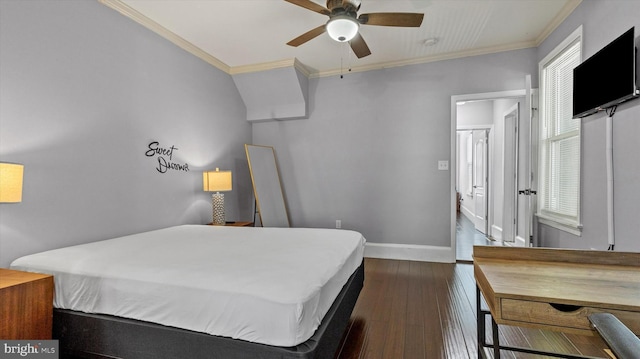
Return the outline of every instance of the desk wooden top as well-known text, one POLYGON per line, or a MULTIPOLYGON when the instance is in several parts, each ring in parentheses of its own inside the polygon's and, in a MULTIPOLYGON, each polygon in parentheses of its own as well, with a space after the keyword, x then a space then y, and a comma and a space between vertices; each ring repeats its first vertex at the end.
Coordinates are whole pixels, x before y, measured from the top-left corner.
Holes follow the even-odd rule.
MULTIPOLYGON (((574 250, 542 248, 523 248, 484 246, 474 246, 474 275, 492 314, 499 323, 503 317, 505 302, 517 306, 527 306, 521 303, 541 303, 567 305, 591 308, 598 311, 615 310, 630 312, 640 312, 640 253, 574 250)), ((530 313, 526 316, 535 315, 530 313)))

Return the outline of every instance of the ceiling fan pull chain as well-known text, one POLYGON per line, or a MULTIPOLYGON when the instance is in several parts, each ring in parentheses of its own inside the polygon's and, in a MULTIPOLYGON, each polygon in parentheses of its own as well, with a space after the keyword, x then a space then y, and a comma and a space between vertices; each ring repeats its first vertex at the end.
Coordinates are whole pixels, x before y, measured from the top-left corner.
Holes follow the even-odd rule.
POLYGON ((340 79, 344 78, 344 53, 346 50, 347 54, 347 65, 349 68, 349 72, 350 70, 350 49, 348 43, 349 42, 345 42, 341 45, 344 50, 342 50, 341 58, 340 73, 340 79))
POLYGON ((352 56, 351 58, 352 51, 350 46, 351 45, 347 46, 348 60, 347 62, 348 66, 348 72, 351 72, 352 68, 352 56))

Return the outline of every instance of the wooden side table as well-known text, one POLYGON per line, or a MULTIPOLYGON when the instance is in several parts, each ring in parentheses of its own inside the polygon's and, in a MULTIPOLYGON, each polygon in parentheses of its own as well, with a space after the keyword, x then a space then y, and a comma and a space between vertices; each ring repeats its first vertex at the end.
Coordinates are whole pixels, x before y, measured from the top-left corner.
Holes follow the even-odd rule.
POLYGON ((49 340, 52 336, 53 302, 54 283, 51 275, 19 271, 0 268, 0 339, 15 340, 27 340, 36 339, 49 340))

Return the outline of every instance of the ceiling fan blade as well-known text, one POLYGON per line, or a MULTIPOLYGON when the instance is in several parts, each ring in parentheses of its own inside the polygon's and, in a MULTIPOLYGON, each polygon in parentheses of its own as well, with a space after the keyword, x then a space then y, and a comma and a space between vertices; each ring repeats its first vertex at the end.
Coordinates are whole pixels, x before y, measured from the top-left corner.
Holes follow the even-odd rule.
POLYGON ((355 37, 350 41, 350 44, 351 48, 355 54, 358 58, 362 58, 367 56, 371 54, 371 52, 363 37, 358 32, 355 37))
POLYGON ((424 14, 416 13, 372 13, 368 14, 362 14, 358 17, 358 21, 362 24, 370 25, 383 26, 412 27, 420 27, 424 18, 424 14))
POLYGON ((285 0, 285 1, 302 7, 315 12, 325 15, 330 15, 331 11, 327 9, 322 6, 315 3, 310 0, 285 0))
POLYGON ((326 31, 325 29, 326 25, 324 24, 307 32, 288 42, 287 45, 295 47, 297 47, 318 36, 322 34, 326 31))

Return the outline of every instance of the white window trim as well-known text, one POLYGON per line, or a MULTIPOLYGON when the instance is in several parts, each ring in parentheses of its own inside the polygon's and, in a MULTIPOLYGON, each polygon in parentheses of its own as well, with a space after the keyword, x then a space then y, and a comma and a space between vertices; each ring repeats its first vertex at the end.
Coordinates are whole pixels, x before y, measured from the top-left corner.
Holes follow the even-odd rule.
POLYGON ((536 215, 538 218, 538 223, 544 224, 549 226, 572 234, 577 236, 581 236, 582 225, 577 225, 573 222, 569 223, 563 223, 558 219, 554 217, 547 216, 537 213, 536 215))
MULTIPOLYGON (((538 222, 569 233, 577 236, 581 236, 582 229, 581 214, 581 184, 582 180, 581 177, 578 186, 577 221, 569 221, 561 217, 548 214, 541 211, 540 204, 538 206, 536 215, 538 222)), ((539 62, 538 72, 540 84, 539 100, 541 117, 544 112, 544 91, 542 91, 544 79, 543 72, 544 66, 556 57, 569 46, 577 40, 580 40, 580 51, 581 63, 583 58, 583 29, 581 25, 557 46, 546 56, 539 62)), ((580 148, 582 148, 582 144, 581 125, 579 128, 580 148)), ((544 138, 543 133, 543 127, 541 124, 539 138, 544 138)), ((543 146, 539 146, 539 151, 544 151, 543 146)), ((542 183, 543 179, 539 178, 537 183, 542 183)), ((581 173, 581 163, 579 163, 579 173, 581 173)), ((538 174, 545 173, 539 169, 538 174)), ((539 158, 542 158, 542 153, 539 153, 539 158)), ((582 161, 582 155, 580 155, 580 162, 582 161)), ((539 204, 543 201, 538 201, 539 204)))

